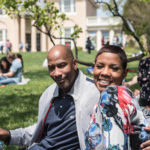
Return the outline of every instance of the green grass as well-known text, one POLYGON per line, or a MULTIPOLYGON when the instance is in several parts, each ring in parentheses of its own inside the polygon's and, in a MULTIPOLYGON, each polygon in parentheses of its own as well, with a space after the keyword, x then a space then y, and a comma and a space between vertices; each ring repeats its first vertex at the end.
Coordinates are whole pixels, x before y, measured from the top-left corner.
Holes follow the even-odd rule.
MULTIPOLYGON (((24 62, 24 70, 28 71, 23 73, 23 74, 25 78, 30 78, 31 80, 25 85, 10 85, 3 87, 5 88, 0 88, 0 128, 3 128, 8 130, 17 128, 21 127, 23 128, 33 124, 37 122, 38 106, 39 99, 41 95, 46 88, 53 83, 54 83, 52 79, 49 76, 48 69, 42 67, 42 64, 44 60, 47 56, 47 52, 38 52, 34 53, 22 53, 23 58, 24 62)), ((96 55, 97 51, 92 51, 91 55, 87 54, 87 52, 79 51, 79 59, 82 59, 83 61, 94 62, 94 59, 96 55)), ((129 69, 134 69, 137 71, 133 72, 129 72, 126 81, 132 80, 133 76, 137 75, 138 65, 139 61, 135 61, 133 62, 128 64, 129 69)), ((85 66, 78 64, 78 68, 84 72, 88 76, 92 77, 92 75, 89 75, 86 71, 86 66, 85 66)), ((19 147, 15 146, 4 146, 6 150, 15 150, 19 147)), ((136 84, 130 89, 134 90, 135 88, 140 89, 140 87, 136 84)), ((0 55, 1 59, 2 55, 0 55)))

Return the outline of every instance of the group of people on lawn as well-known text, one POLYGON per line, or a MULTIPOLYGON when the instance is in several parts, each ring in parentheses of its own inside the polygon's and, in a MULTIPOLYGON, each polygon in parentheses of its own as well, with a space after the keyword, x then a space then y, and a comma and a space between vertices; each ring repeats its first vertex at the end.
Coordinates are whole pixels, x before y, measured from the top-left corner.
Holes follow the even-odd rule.
POLYGON ((23 63, 22 56, 19 54, 16 55, 10 52, 5 56, 7 57, 3 57, 0 62, 0 86, 3 85, 12 84, 16 84, 20 82, 21 82, 22 74, 23 63))
MULTIPOLYGON (((129 89, 122 85, 122 81, 126 76, 128 72, 127 63, 127 57, 123 49, 118 46, 113 45, 103 46, 97 54, 95 60, 93 76, 94 80, 88 77, 81 71, 77 68, 77 61, 74 57, 70 48, 64 45, 56 45, 50 49, 47 57, 48 63, 49 75, 55 82, 44 91, 39 101, 39 107, 37 123, 29 127, 12 130, 5 130, 0 128, 0 141, 4 141, 5 145, 13 145, 28 146, 27 148, 23 147, 23 149, 34 150, 109 150, 136 150, 140 149, 145 150, 150 150, 150 135, 148 131, 150 131, 149 124, 144 116, 134 95, 129 89)), ((8 59, 11 63, 15 63, 16 59, 8 54, 8 59)), ((10 71, 15 73, 16 69, 10 69, 10 71)))

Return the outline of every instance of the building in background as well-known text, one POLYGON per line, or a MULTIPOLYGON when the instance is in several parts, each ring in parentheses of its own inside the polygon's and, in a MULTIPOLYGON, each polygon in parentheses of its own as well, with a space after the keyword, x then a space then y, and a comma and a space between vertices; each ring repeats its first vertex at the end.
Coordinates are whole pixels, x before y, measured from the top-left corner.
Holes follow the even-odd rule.
MULTIPOLYGON (((77 24, 82 28, 83 32, 83 33, 80 34, 80 38, 76 40, 76 42, 77 46, 82 47, 85 51, 85 42, 88 36, 90 36, 94 42, 95 43, 95 47, 98 51, 99 50, 101 46, 101 39, 104 35, 106 41, 110 41, 110 45, 112 42, 113 36, 116 35, 121 36, 122 42, 123 43, 125 43, 125 37, 123 34, 119 25, 120 21, 119 19, 107 18, 108 19, 104 18, 97 17, 96 13, 99 6, 95 4, 94 0, 50 0, 55 2, 55 6, 59 9, 60 13, 65 13, 70 20, 64 22, 64 28, 60 30, 64 33, 60 36, 65 37, 70 37, 71 33, 73 33, 73 27, 76 23, 77 24)), ((28 43, 29 48, 32 52, 41 51, 47 51, 53 46, 49 39, 49 37, 39 31, 34 27, 32 26, 32 22, 25 16, 24 15, 21 19, 17 17, 17 16, 12 19, 7 15, 6 16, 5 11, 0 9, 0 39, 4 39, 3 40, 5 44, 7 39, 9 39, 12 44, 12 51, 15 52, 19 52, 19 43, 22 42, 24 46, 23 49, 24 53, 26 51, 25 46, 26 43, 28 43)), ((73 42, 69 40, 54 40, 56 44, 64 44, 72 48, 74 47, 73 42)), ((55 35, 56 37, 60 37, 59 32, 61 31, 55 31, 55 35)), ((44 30, 44 26, 40 27, 44 30)), ((5 45, 4 47, 4 51, 6 49, 5 45)))

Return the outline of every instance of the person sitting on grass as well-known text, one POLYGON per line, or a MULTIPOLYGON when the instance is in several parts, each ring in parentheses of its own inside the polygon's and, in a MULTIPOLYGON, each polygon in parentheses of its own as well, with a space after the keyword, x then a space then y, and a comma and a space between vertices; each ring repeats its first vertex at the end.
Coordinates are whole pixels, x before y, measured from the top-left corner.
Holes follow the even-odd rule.
POLYGON ((22 66, 22 71, 24 67, 23 59, 21 54, 16 54, 16 58, 21 62, 22 66))
POLYGON ((22 65, 18 59, 16 58, 15 54, 14 54, 10 52, 9 52, 6 57, 7 57, 8 62, 12 64, 11 65, 9 72, 5 73, 0 73, 0 85, 15 84, 21 82, 22 70, 22 65))

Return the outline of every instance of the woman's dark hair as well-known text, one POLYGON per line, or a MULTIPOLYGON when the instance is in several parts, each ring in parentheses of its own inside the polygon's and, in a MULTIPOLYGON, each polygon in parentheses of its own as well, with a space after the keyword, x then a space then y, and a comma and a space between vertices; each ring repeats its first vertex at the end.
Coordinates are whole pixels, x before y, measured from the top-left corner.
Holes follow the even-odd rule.
POLYGON ((97 57, 104 52, 112 53, 117 54, 118 54, 122 62, 122 66, 124 70, 127 68, 127 58, 126 54, 124 50, 118 46, 112 45, 107 45, 109 46, 105 46, 101 48, 97 54, 95 60, 95 64, 97 60, 97 57))
POLYGON ((5 61, 7 65, 5 71, 5 73, 9 71, 11 65, 8 61, 6 57, 2 57, 4 58, 1 58, 0 63, 0 68, 3 74, 4 72, 3 73, 4 68, 2 64, 2 61, 5 61))
POLYGON ((21 60, 22 66, 22 70, 24 67, 23 59, 21 54, 16 54, 17 58, 20 58, 21 60))

